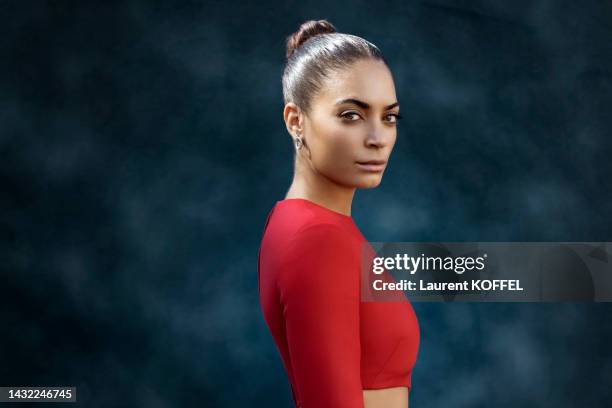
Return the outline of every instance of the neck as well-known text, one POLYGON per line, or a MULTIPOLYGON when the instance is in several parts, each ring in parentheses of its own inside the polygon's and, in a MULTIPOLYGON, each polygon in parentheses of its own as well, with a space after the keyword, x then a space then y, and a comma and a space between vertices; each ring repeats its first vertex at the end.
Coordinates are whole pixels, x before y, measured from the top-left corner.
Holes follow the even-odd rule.
POLYGON ((303 198, 340 213, 351 216, 351 210, 352 202, 356 188, 343 186, 333 181, 321 174, 308 169, 307 171, 301 170, 296 166, 296 171, 291 185, 284 198, 303 198))

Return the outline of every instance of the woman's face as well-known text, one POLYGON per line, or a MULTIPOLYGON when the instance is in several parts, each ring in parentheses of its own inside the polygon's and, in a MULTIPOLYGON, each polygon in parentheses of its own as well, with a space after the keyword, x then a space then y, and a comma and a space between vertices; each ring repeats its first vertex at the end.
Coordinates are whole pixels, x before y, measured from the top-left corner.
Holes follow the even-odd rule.
POLYGON ((388 67, 381 61, 367 59, 356 62, 350 68, 334 74, 328 78, 323 88, 313 99, 311 113, 304 121, 305 140, 310 152, 310 160, 315 170, 339 184, 357 188, 372 188, 379 185, 395 142, 397 131, 397 116, 399 112, 393 79, 388 67), (382 164, 364 164, 370 161, 375 161, 382 164))

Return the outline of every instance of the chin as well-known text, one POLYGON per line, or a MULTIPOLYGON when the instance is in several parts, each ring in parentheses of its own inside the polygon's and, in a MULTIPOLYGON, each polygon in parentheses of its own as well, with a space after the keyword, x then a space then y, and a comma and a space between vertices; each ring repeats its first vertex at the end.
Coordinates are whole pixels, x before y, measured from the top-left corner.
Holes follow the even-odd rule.
POLYGON ((362 189, 368 189, 375 188, 379 186, 382 180, 382 176, 372 176, 370 177, 366 177, 362 178, 356 183, 356 187, 362 189))

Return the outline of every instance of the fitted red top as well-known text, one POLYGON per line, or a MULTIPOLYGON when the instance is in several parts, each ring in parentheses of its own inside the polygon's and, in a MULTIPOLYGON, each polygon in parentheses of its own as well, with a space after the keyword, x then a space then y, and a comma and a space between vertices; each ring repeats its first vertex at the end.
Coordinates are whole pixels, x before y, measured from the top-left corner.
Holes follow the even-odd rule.
POLYGON ((370 248, 351 217, 332 210, 305 199, 292 198, 278 201, 268 215, 259 251, 258 272, 260 301, 265 321, 272 335, 289 379, 295 406, 306 408, 359 408, 364 406, 362 390, 404 386, 410 389, 412 369, 416 361, 420 336, 417 319, 409 300, 400 292, 402 301, 384 302, 362 301, 360 286, 363 279, 360 266, 363 243, 370 248))

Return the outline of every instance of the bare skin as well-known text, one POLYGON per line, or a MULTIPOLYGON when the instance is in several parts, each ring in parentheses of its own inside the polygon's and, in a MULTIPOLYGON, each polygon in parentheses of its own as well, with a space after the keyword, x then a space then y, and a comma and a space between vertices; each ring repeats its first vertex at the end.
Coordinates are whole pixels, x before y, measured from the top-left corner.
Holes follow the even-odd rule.
MULTIPOLYGON (((283 113, 286 126, 292 138, 302 136, 303 146, 296 154, 294 178, 285 198, 303 198, 350 217, 353 197, 357 188, 373 188, 379 185, 396 140, 397 130, 396 116, 399 112, 392 74, 383 62, 370 59, 364 59, 355 63, 349 68, 331 75, 322 89, 312 100, 311 111, 308 115, 292 102, 286 104, 283 113), (382 160, 386 163, 381 171, 369 171, 357 163, 370 160, 382 160), (345 99, 354 99, 368 104, 367 108, 355 102, 335 103, 345 99)), ((364 408, 408 408, 409 391, 406 386, 372 390, 363 390, 364 408)))

